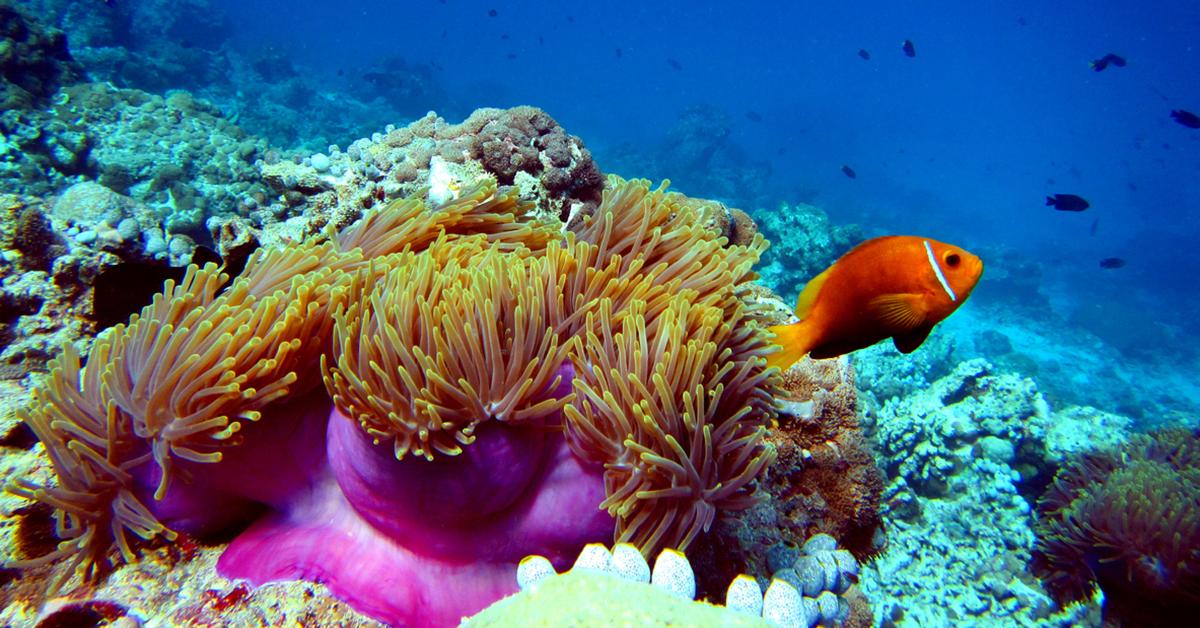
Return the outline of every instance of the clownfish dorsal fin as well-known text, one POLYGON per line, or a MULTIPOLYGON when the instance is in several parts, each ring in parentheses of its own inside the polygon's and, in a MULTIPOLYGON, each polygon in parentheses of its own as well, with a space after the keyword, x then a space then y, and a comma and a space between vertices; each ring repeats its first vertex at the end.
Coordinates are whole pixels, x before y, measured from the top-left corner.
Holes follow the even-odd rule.
POLYGON ((809 281, 799 295, 794 313, 801 320, 805 319, 812 310, 823 285, 826 281, 835 264, 826 269, 809 281))
POLYGON ((903 335, 917 329, 926 321, 926 310, 922 295, 913 293, 883 294, 874 298, 868 303, 869 313, 878 321, 884 325, 886 330, 895 335, 903 335))

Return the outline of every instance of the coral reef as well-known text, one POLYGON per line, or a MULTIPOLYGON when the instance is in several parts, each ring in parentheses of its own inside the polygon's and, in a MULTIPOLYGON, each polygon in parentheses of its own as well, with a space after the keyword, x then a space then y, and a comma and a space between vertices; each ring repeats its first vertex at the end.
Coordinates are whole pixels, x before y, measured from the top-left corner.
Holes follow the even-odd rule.
POLYGON ((1005 465, 1019 472, 1027 494, 1037 495, 1048 480, 1042 467, 1051 411, 1031 380, 992 372, 993 367, 982 358, 958 364, 951 374, 935 382, 924 395, 890 401, 881 408, 874 425, 885 469, 892 478, 904 478, 907 488, 923 496, 943 497, 951 493, 952 478, 965 466, 982 462, 1005 465))
MULTIPOLYGON (((768 436, 778 453, 776 462, 767 468, 759 487, 764 499, 754 507, 724 516, 713 525, 713 533, 701 540, 689 554, 696 567, 700 594, 716 597, 731 579, 742 573, 769 575, 780 567, 770 565, 770 558, 781 543, 799 548, 805 540, 821 532, 832 536, 838 544, 864 559, 877 554, 884 544, 880 503, 883 478, 857 423, 857 401, 853 373, 846 358, 815 361, 807 358, 785 373, 777 401, 781 411, 779 424, 768 436)), ((871 612, 861 595, 854 593, 850 598, 854 610, 849 625, 869 625, 871 612)), ((767 317, 768 322, 783 320, 789 313, 776 296, 767 301, 776 307, 767 317)))
POLYGON ((802 203, 782 203, 773 211, 762 211, 755 214, 763 234, 773 243, 763 257, 761 271, 763 282, 793 303, 805 284, 827 268, 842 255, 866 238, 859 225, 834 225, 822 209, 802 203))
POLYGON ((67 245, 52 229, 46 217, 46 208, 38 201, 13 195, 0 195, 0 222, 14 227, 0 231, 0 248, 4 248, 4 257, 0 267, 0 379, 19 379, 29 372, 43 370, 46 363, 62 344, 93 331, 88 296, 79 279, 80 275, 92 275, 98 267, 88 264, 97 260, 63 255, 67 245))
POLYGON ((205 219, 208 215, 237 212, 244 199, 266 190, 258 182, 254 160, 267 149, 264 141, 249 137, 208 104, 180 91, 163 98, 135 90, 117 89, 104 84, 80 83, 59 89, 49 109, 10 109, 0 116, 0 127, 7 137, 7 151, 0 162, 0 181, 29 194, 47 195, 75 182, 91 180, 157 208, 170 231, 186 234, 200 242, 206 239, 205 219))
POLYGON ((267 47, 243 53, 230 49, 223 50, 229 69, 226 75, 197 89, 196 94, 213 102, 233 121, 248 132, 265 139, 273 145, 310 153, 324 150, 332 144, 343 144, 399 121, 415 121, 434 109, 447 116, 463 117, 469 112, 452 107, 432 67, 397 59, 380 61, 379 66, 352 70, 334 76, 296 62, 277 49, 267 47), (255 85, 253 92, 239 87, 245 85, 255 85))
POLYGON ((513 584, 503 576, 519 554, 539 551, 559 559, 596 537, 633 541, 646 554, 665 546, 685 547, 712 525, 716 512, 750 507, 757 477, 775 455, 764 439, 777 383, 761 358, 768 347, 745 286, 764 241, 733 247, 703 226, 702 213, 688 198, 632 182, 614 182, 594 215, 564 237, 557 223, 536 218, 534 205, 485 181, 430 212, 417 199, 390 203, 339 234, 255 253, 233 282, 213 265, 191 268, 131 321, 100 334, 84 369, 77 351, 68 344, 22 415, 44 446, 58 477, 52 485, 24 478, 10 490, 54 507, 58 549, 45 556, 26 556, 28 567, 68 558, 53 568, 60 577, 93 581, 159 543, 257 521, 235 539, 219 560, 222 573, 258 584, 279 579, 318 578, 357 608, 387 621, 449 623, 499 597, 513 584), (318 356, 329 400, 314 386, 318 356), (397 385, 411 394, 387 398, 379 392, 397 385), (332 549, 329 534, 358 540, 332 549))
POLYGON ((0 110, 9 111, 44 105, 59 87, 76 81, 83 75, 82 68, 69 54, 65 35, 60 31, 44 25, 9 0, 0 3, 0 95, 0 110))
POLYGON ((1080 606, 1057 611, 1028 566, 1034 543, 1032 501, 1047 481, 1059 455, 1081 445, 1065 434, 1105 429, 1094 422, 1099 413, 1076 407, 1054 414, 1031 380, 998 371, 984 360, 969 360, 922 392, 890 400, 881 407, 868 407, 863 420, 889 477, 884 492, 884 516, 888 524, 888 544, 881 555, 862 569, 860 585, 886 622, 910 621, 930 625, 958 622, 996 623, 1001 621, 1015 625, 1076 625, 1095 607, 1080 606))
POLYGON ((188 235, 167 233, 159 211, 93 182, 81 182, 46 200, 22 195, 0 195, 0 221, 7 226, 0 234, 5 263, 0 268, 0 377, 15 379, 44 368, 47 360, 66 341, 80 340, 85 348, 95 331, 124 320, 158 293, 165 279, 182 279, 184 265, 191 261, 201 262, 212 259, 212 253, 198 247, 188 235))
POLYGON ((1096 587, 1104 592, 1104 614, 1107 625, 1174 626, 1190 623, 1200 608, 1200 433, 1175 429, 1135 437, 1123 447, 1087 454, 1069 462, 1059 472, 1038 505, 1040 517, 1036 528, 1038 542, 1034 557, 1035 569, 1061 604, 1088 599, 1096 587))
POLYGON ((70 34, 69 50, 86 68, 91 80, 162 95, 173 89, 184 89, 219 106, 231 121, 274 145, 311 151, 364 135, 391 122, 413 120, 433 109, 462 116, 465 112, 453 110, 433 66, 391 57, 365 68, 333 72, 296 62, 270 44, 242 46, 231 40, 232 23, 221 5, 207 0, 149 0, 133 3, 73 2, 69 0, 28 0, 35 13, 70 34))
POLYGON ((819 533, 827 533, 862 560, 876 554, 883 545, 880 510, 883 478, 860 427, 857 415, 858 402, 853 369, 845 358, 829 360, 804 360, 784 374, 784 393, 781 397, 784 417, 778 430, 773 434, 782 464, 773 469, 766 485, 782 489, 770 492, 788 518, 800 527, 800 539, 819 533))
POLYGON ((479 109, 460 124, 450 124, 432 113, 404 128, 387 127, 386 132, 352 142, 344 151, 335 146, 297 162, 268 157, 262 166, 263 179, 288 205, 270 210, 307 219, 301 236, 315 233, 328 224, 343 226, 380 202, 422 192, 433 187, 432 199, 454 198, 462 190, 488 175, 504 185, 515 185, 525 199, 535 202, 540 212, 575 227, 596 208, 605 181, 580 139, 567 134, 548 114, 531 106, 508 109, 479 109), (441 171, 440 179, 430 174, 441 171))
POLYGON ((71 33, 70 50, 84 65, 95 80, 156 92, 182 88, 194 89, 226 79, 228 62, 222 45, 228 38, 232 25, 224 13, 207 0, 149 0, 133 3, 81 3, 58 0, 30 0, 40 16, 71 33))

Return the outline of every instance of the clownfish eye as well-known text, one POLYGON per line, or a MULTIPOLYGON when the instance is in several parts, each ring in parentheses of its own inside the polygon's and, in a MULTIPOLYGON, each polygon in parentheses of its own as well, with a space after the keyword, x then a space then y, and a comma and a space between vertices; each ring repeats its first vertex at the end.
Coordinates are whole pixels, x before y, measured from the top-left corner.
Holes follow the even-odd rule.
POLYGON ((960 256, 956 253, 950 252, 952 253, 948 253, 944 256, 944 260, 947 266, 951 268, 955 268, 960 264, 961 260, 960 256))

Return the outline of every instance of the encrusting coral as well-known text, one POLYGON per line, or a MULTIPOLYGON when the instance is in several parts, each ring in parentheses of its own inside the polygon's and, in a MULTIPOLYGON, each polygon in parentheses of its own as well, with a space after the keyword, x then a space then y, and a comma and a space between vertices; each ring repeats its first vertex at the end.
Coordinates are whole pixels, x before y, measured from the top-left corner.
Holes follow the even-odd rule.
POLYGON ((1038 504, 1041 515, 1036 527, 1038 542, 1033 567, 1061 603, 1085 600, 1098 588, 1104 592, 1105 625, 1172 626, 1189 624, 1200 610, 1200 439, 1195 432, 1175 428, 1137 437, 1123 447, 1083 456, 1062 468, 1038 504))
POLYGON ((745 293, 764 240, 734 246, 703 228, 696 202, 647 183, 612 179, 598 210, 574 232, 535 218, 529 205, 487 179, 444 205, 428 209, 418 200, 397 201, 335 234, 253 254, 241 276, 232 280, 216 266, 194 267, 128 323, 102 332, 84 367, 76 350, 67 346, 22 416, 41 440, 59 477, 56 486, 20 481, 9 490, 56 508, 59 550, 23 561, 27 565, 73 557, 61 575, 93 580, 118 563, 133 561, 146 541, 251 526, 235 538, 217 565, 221 574, 258 583, 281 579, 318 579, 359 610, 387 622, 448 624, 512 591, 511 567, 531 552, 565 562, 589 541, 629 541, 648 556, 665 547, 685 548, 712 524, 717 512, 750 506, 759 474, 775 455, 765 436, 779 379, 762 358, 772 348, 745 293))

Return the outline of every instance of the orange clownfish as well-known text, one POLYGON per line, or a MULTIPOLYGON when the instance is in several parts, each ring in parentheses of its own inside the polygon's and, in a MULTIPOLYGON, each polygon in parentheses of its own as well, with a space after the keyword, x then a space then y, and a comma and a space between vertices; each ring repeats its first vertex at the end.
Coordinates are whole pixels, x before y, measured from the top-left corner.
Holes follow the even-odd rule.
POLYGON ((935 325, 953 313, 968 297, 982 274, 983 262, 976 256, 956 246, 917 236, 886 236, 865 241, 847 253, 808 283, 799 296, 795 311, 799 323, 770 327, 783 350, 767 357, 768 365, 786 369, 807 354, 815 358, 835 357, 869 346, 890 337, 902 353, 910 353, 921 345, 935 325))

